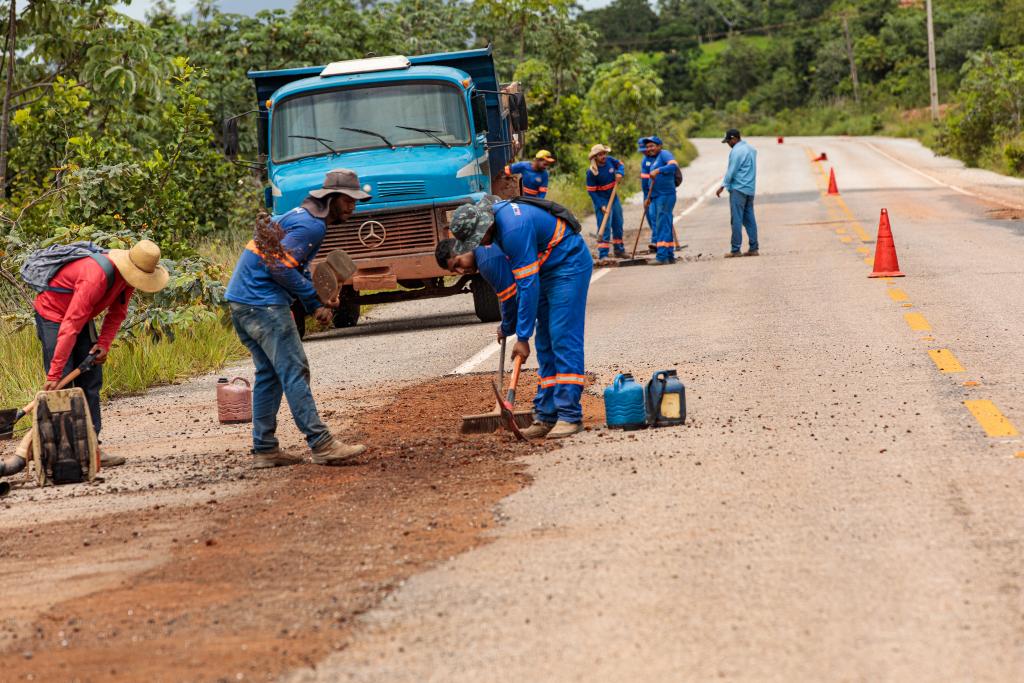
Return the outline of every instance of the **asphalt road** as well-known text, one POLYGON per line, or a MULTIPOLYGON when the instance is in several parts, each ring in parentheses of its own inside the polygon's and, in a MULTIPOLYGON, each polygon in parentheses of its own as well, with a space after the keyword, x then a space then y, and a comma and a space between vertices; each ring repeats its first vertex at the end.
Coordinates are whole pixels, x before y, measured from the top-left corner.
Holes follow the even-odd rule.
MULTIPOLYGON (((761 230, 761 257, 723 260, 729 245, 728 200, 712 196, 729 151, 716 140, 697 140, 701 155, 685 173, 676 226, 687 249, 676 267, 596 270, 588 307, 587 362, 600 387, 627 369, 645 380, 657 369, 676 368, 687 386, 687 426, 626 434, 601 429, 584 433, 560 450, 528 458, 533 484, 501 502, 490 542, 405 582, 379 607, 361 617, 361 629, 345 649, 287 678, 294 681, 914 680, 1018 680, 1024 668, 1024 439, 1024 343, 1024 182, 963 168, 908 141, 848 138, 751 140, 760 152, 757 209, 761 230), (881 208, 888 209, 905 278, 888 281, 867 278, 881 208), (824 196, 827 169, 834 167, 841 195, 824 196), (824 151, 829 163, 810 161, 824 151)), ((0 530, 158 505, 185 505, 244 491, 246 427, 208 427, 213 381, 208 377, 116 402, 105 411, 105 445, 133 459, 101 486, 17 490, 0 517, 0 530), (168 439, 197 441, 209 470, 226 451, 223 477, 174 489, 181 473, 162 466, 168 439)), ((365 397, 449 374, 489 370, 495 362, 492 324, 477 323, 468 297, 377 307, 356 327, 307 340, 316 395, 355 396, 329 423, 340 434, 365 397)), ((301 443, 290 424, 281 430, 286 447, 301 443)), ((0 584, 11 590, 20 574, 0 572, 0 584)), ((639 206, 627 204, 627 227, 639 222, 639 206)), ((246 363, 220 374, 252 374, 246 363)))
MULTIPOLYGON (((602 431, 587 432, 566 448, 531 462, 536 483, 502 503, 493 542, 410 580, 365 619, 365 632, 354 644, 293 680, 419 681, 540 680, 1016 680, 1024 669, 1024 516, 1024 442, 1015 430, 1024 427, 1024 306, 1024 223, 984 197, 1024 206, 1024 184, 938 159, 912 142, 840 138, 751 140, 759 150, 760 257, 728 260, 728 205, 704 192, 724 170, 727 148, 716 141, 696 141, 702 155, 686 173, 678 224, 689 261, 674 267, 612 269, 591 287, 587 334, 587 366, 604 385, 621 369, 646 378, 656 369, 676 367, 687 385, 688 425, 627 435, 602 431), (889 281, 867 278, 880 209, 888 209, 905 278, 889 281), (840 197, 823 195, 829 167, 836 171, 840 197), (829 163, 810 161, 824 151, 829 163)), ((350 342, 360 350, 377 343, 394 354, 385 361, 420 375, 485 367, 489 326, 434 327, 421 317, 422 330, 378 337, 356 330, 350 342)))

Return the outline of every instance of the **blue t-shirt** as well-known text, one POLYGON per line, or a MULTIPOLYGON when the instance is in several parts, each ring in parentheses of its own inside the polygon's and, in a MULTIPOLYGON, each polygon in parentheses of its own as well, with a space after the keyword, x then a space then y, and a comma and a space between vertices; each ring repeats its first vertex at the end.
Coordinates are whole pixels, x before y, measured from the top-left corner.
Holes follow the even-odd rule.
POLYGON ((547 170, 539 171, 534 170, 531 162, 525 161, 521 161, 506 167, 506 175, 522 175, 523 195, 541 198, 545 198, 548 188, 549 174, 547 170))
POLYGON ((620 161, 608 155, 603 166, 599 166, 596 175, 589 167, 586 173, 586 189, 590 193, 592 200, 603 205, 610 199, 612 190, 616 183, 615 174, 625 175, 625 167, 620 161))
POLYGON ((517 319, 517 285, 507 256, 497 244, 478 246, 474 251, 477 267, 481 275, 490 285, 494 290, 499 300, 502 318, 501 327, 505 336, 510 336, 515 332, 517 319))
POLYGON ((283 215, 273 217, 285 233, 281 243, 287 255, 283 261, 268 264, 259 253, 254 241, 250 241, 237 262, 225 294, 227 301, 257 306, 289 305, 297 298, 309 314, 322 305, 308 275, 308 265, 318 253, 326 231, 325 220, 314 217, 304 208, 298 207, 283 215))

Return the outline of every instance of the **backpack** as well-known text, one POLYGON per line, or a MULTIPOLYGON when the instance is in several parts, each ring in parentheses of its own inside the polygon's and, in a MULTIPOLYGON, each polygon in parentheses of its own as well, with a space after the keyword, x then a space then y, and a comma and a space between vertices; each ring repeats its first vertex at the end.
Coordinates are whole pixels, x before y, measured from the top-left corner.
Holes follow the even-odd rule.
POLYGON ((683 174, 681 169, 677 164, 675 167, 674 181, 675 187, 679 187, 683 181, 683 174))
POLYGON ((73 293, 70 289, 50 286, 50 282, 61 268, 69 263, 85 258, 91 258, 99 264, 106 275, 108 292, 113 286, 115 281, 115 268, 105 251, 91 242, 81 241, 65 245, 55 245, 32 252, 26 260, 20 270, 21 277, 30 287, 38 292, 73 293))
POLYGON ((513 202, 531 205, 544 210, 551 214, 557 218, 564 220, 573 232, 579 234, 582 230, 582 225, 579 220, 567 207, 552 201, 540 198, 522 196, 514 198, 513 202))

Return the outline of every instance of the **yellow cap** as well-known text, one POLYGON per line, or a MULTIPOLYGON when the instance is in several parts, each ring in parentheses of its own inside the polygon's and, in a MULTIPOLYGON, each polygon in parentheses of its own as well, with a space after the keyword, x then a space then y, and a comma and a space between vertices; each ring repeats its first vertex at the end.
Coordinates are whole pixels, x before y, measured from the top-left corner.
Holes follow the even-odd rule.
POLYGON ((537 152, 534 159, 545 160, 551 162, 555 162, 555 159, 552 155, 550 151, 541 149, 537 152))

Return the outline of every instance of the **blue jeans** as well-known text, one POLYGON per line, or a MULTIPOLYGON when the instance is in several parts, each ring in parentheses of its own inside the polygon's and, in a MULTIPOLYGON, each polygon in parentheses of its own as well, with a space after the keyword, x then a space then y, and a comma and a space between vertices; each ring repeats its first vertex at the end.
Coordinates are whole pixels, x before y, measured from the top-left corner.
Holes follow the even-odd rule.
POLYGON ((656 256, 658 261, 675 262, 673 227, 673 212, 676 201, 676 196, 673 192, 653 197, 652 198, 650 207, 654 215, 654 241, 657 249, 656 256))
POLYGON ((534 400, 534 418, 549 424, 559 420, 579 424, 582 420, 581 398, 585 379, 584 350, 584 332, 587 296, 593 265, 589 250, 581 236, 573 235, 565 240, 556 248, 570 250, 565 260, 550 269, 540 268, 540 298, 538 307, 535 345, 539 377, 537 393, 534 400))
MULTIPOLYGON (((84 392, 94 430, 98 436, 101 429, 101 413, 100 394, 103 383, 103 365, 94 365, 91 370, 79 376, 68 386, 81 388, 84 392)), ((66 365, 62 371, 62 377, 68 374, 83 362, 98 339, 94 321, 89 320, 77 336, 66 365)), ((44 372, 48 374, 56 348, 60 324, 45 319, 35 313, 37 337, 41 341, 44 372)))
POLYGON ((308 362, 289 307, 284 305, 254 306, 231 302, 230 308, 233 325, 241 341, 251 352, 255 368, 255 381, 253 391, 253 449, 255 453, 269 452, 278 448, 279 443, 276 437, 277 416, 283 395, 287 400, 294 420, 311 449, 329 442, 332 436, 320 418, 309 386, 310 374, 308 362))
POLYGON ((757 226, 754 211, 754 196, 746 194, 736 190, 730 190, 729 196, 731 215, 731 251, 736 254, 741 250, 742 242, 742 228, 746 228, 750 250, 758 250, 757 226))
MULTIPOLYGON (((598 259, 607 258, 609 251, 609 246, 614 245, 615 254, 624 254, 623 231, 623 217, 622 206, 617 196, 610 209, 611 213, 604 230, 603 234, 598 235, 598 259)), ((598 231, 606 215, 600 210, 608 205, 606 200, 594 199, 593 202, 598 231)))

